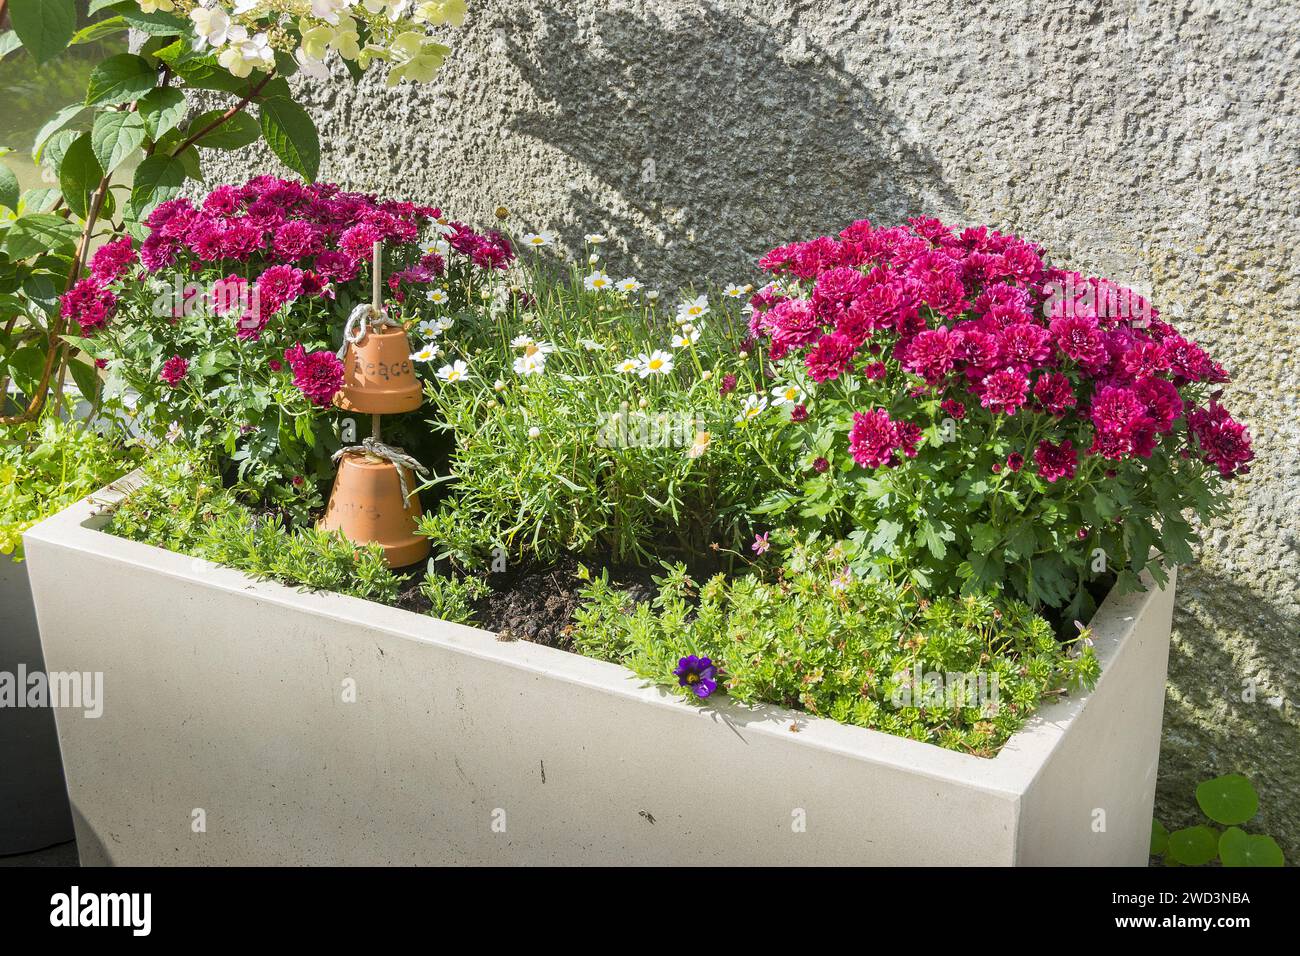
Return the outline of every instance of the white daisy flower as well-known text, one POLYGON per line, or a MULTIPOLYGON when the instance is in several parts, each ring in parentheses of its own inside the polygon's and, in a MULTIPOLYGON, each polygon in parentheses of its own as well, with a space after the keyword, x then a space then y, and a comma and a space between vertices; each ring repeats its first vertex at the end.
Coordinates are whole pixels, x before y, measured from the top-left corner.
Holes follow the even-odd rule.
POLYGON ((597 245, 605 243, 607 241, 607 237, 603 234, 599 233, 589 233, 584 236, 585 243, 592 245, 597 245))
POLYGON ((772 399, 771 403, 775 408, 804 402, 804 393, 800 387, 793 383, 773 388, 771 392, 772 399))
POLYGON ((437 371, 437 377, 450 383, 463 381, 469 378, 469 369, 466 363, 462 360, 457 360, 452 363, 444 366, 437 371))
POLYGON ((702 295, 693 300, 684 302, 678 305, 677 320, 679 324, 700 318, 709 313, 709 306, 706 294, 702 295))
POLYGON ((534 351, 514 359, 513 368, 516 373, 522 376, 540 375, 545 371, 546 357, 545 353, 534 351))
POLYGON ((445 218, 441 218, 432 222, 432 229, 441 237, 451 236, 455 231, 445 218))
POLYGON ((427 339, 437 338, 441 334, 436 322, 427 319, 419 321, 417 326, 417 330, 421 336, 427 339))
POLYGON ((674 365, 673 355, 658 349, 648 355, 643 353, 639 356, 637 370, 640 377, 644 379, 653 374, 666 374, 672 371, 674 365))
POLYGON ((744 285, 728 284, 723 291, 723 295, 733 298, 741 298, 753 291, 753 286, 749 284, 744 285))
POLYGON ((439 334, 449 331, 454 325, 454 319, 444 316, 435 320, 434 324, 439 334))
POLYGON ((699 329, 689 325, 683 327, 672 337, 672 347, 677 349, 691 346, 698 340, 700 333, 699 329))
POLYGON ((646 293, 646 297, 649 301, 654 302, 659 298, 660 294, 657 290, 651 290, 646 293))
POLYGON ((449 295, 443 288, 437 288, 426 291, 425 296, 428 301, 435 304, 444 304, 449 301, 449 295))
POLYGON ((632 358, 628 358, 621 361, 614 366, 615 371, 622 374, 628 374, 636 372, 640 367, 637 359, 632 358))
POLYGON ((420 349, 410 355, 411 361, 424 362, 432 360, 441 354, 441 349, 433 343, 425 343, 420 349))
POLYGON ((419 242, 419 246, 422 256, 435 255, 445 257, 450 253, 450 247, 446 240, 441 238, 437 238, 419 242))
POLYGON ((524 245, 536 248, 548 246, 553 244, 555 240, 555 235, 547 231, 543 231, 539 233, 529 233, 523 236, 522 241, 524 245))
POLYGON ((590 291, 602 291, 608 288, 613 282, 603 270, 595 270, 584 278, 584 287, 590 291))
POLYGON ((639 291, 643 285, 634 277, 628 277, 615 284, 618 291, 625 293, 631 293, 639 291))
POLYGON ((540 342, 536 341, 528 336, 517 336, 511 340, 511 345, 516 347, 516 349, 523 349, 525 355, 531 355, 535 352, 541 352, 542 355, 550 355, 555 349, 554 343, 544 341, 540 342))
POLYGON ((734 419, 735 423, 744 424, 761 414, 767 407, 767 399, 755 394, 750 394, 746 399, 738 415, 734 419))

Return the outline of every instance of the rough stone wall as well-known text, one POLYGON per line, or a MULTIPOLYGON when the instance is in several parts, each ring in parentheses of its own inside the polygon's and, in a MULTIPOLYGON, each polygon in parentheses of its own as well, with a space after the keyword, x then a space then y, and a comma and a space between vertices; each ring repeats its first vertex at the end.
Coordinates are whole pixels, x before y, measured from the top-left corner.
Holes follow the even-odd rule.
MULTIPOLYGON (((1234 490, 1232 515, 1209 528, 1201 561, 1180 576, 1157 811, 1172 826, 1196 820, 1193 785, 1219 772, 1247 772, 1263 793, 1264 827, 1300 862, 1300 311, 1300 10, 1288 3, 1145 0, 1077 4, 935 0, 600 0, 471 0, 472 13, 446 70, 430 88, 386 90, 371 76, 358 89, 342 82, 308 94, 326 143, 322 179, 442 204, 457 216, 483 222, 502 204, 519 230, 549 228, 578 243, 586 230, 613 236, 611 270, 671 284, 752 277, 754 257, 776 243, 825 233, 863 215, 885 224, 919 212, 1019 232, 1045 244, 1058 260, 1141 289, 1188 334, 1204 342, 1236 377, 1224 401, 1254 426, 1258 465, 1234 490)), ((211 170, 211 182, 248 176, 248 151, 211 170)), ((263 155, 250 160, 255 169, 275 168, 263 155)))

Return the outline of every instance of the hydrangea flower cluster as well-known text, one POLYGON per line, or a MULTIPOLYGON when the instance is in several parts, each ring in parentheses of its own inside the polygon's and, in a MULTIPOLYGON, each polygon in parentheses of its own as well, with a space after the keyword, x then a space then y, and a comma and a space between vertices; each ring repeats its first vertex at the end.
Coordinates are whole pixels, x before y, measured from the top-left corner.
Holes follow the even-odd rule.
POLYGON ((248 77, 255 70, 274 70, 276 53, 291 55, 303 72, 319 80, 329 79, 327 60, 332 53, 363 71, 378 60, 390 63, 388 84, 431 81, 451 50, 428 34, 431 27, 462 24, 467 11, 464 0, 136 0, 143 11, 182 14, 191 22, 195 49, 214 51, 218 63, 236 77, 248 77))
MULTIPOLYGON (((1150 458, 1157 444, 1186 418, 1182 441, 1225 476, 1245 473, 1252 458, 1248 434, 1213 399, 1207 407, 1193 408, 1184 386, 1227 382, 1226 372, 1199 346, 1176 332, 1141 296, 1109 281, 1047 266, 1039 248, 1025 240, 981 227, 956 231, 932 218, 913 218, 906 227, 877 228, 862 219, 838 235, 773 248, 759 264, 778 278, 752 297, 751 333, 768 341, 772 359, 801 355, 808 378, 817 383, 831 382, 853 371, 878 381, 892 371, 898 383, 962 409, 974 404, 999 417, 1026 411, 1059 419, 1086 415, 1090 440, 1084 454, 1114 461, 1150 458)), ((889 408, 856 413, 850 439, 854 460, 868 468, 892 466, 915 454, 916 424, 891 420, 889 408)), ((1075 447, 1043 440, 1028 450, 1047 482, 1071 477, 1078 462, 1075 447)))

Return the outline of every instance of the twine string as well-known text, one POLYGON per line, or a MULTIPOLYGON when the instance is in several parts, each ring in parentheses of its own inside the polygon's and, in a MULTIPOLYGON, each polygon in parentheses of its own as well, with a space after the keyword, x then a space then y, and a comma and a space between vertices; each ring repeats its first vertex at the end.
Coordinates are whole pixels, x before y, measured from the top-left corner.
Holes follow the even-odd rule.
POLYGON ((373 327, 396 326, 400 324, 390 316, 385 309, 377 307, 370 303, 363 303, 353 309, 345 324, 342 343, 336 354, 341 361, 349 345, 359 344, 373 327))
POLYGON ((344 447, 335 452, 331 459, 336 466, 343 455, 351 453, 363 454, 388 461, 396 467, 404 502, 409 500, 412 493, 409 489, 405 476, 405 468, 409 468, 413 473, 424 477, 429 474, 428 469, 406 453, 403 449, 391 446, 372 436, 364 439, 362 444, 344 447))

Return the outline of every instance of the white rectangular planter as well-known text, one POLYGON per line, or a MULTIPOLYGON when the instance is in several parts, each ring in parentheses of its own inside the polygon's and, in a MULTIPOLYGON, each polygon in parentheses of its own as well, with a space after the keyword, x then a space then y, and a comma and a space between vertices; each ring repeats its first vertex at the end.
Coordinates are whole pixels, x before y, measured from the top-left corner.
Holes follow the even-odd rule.
POLYGON ((104 533, 90 503, 82 502, 29 531, 26 543, 47 665, 53 669, 104 672, 104 714, 98 720, 60 711, 58 724, 83 863, 143 864, 1146 864, 1159 747, 1173 588, 1108 598, 1093 623, 1102 676, 1093 692, 1047 705, 991 760, 771 707, 750 709, 722 699, 702 708, 644 684, 618 666, 338 595, 305 593, 104 533))

